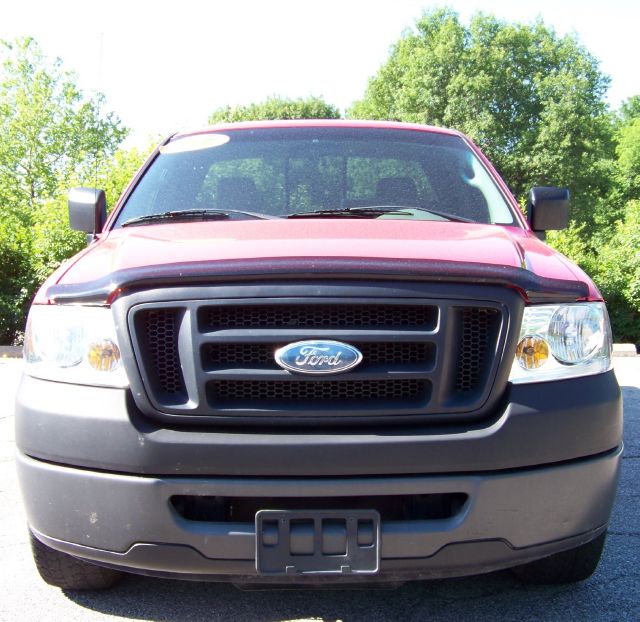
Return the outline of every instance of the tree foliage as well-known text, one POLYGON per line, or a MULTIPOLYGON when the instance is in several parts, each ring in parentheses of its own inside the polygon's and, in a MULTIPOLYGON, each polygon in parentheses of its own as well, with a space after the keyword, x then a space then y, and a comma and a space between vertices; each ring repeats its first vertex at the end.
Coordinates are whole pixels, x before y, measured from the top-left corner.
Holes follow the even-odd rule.
POLYGON ((217 109, 210 115, 209 120, 211 124, 252 120, 335 119, 340 118, 340 111, 335 107, 325 102, 322 98, 316 97, 289 99, 273 96, 262 102, 241 106, 232 107, 228 106, 217 109))
POLYGON ((640 118, 640 95, 636 95, 629 98, 629 99, 622 103, 619 113, 619 118, 623 125, 636 119, 640 118))
POLYGON ((622 126, 618 133, 618 143, 616 148, 618 171, 617 169, 618 178, 624 198, 631 199, 640 197, 640 115, 622 126))
MULTIPOLYGON (((32 216, 31 241, 31 267, 35 283, 41 283, 65 260, 81 250, 86 244, 86 234, 71 229, 69 224, 67 196, 69 187, 80 186, 88 182, 79 176, 71 176, 52 198, 42 203, 32 216)), ((134 148, 127 150, 119 149, 111 158, 101 163, 97 171, 91 173, 89 183, 105 190, 109 211, 113 208, 122 193, 152 149, 151 145, 145 150, 134 148)))
POLYGON ((29 38, 3 44, 7 57, 3 64, 0 85, 0 132, 3 137, 0 147, 0 188, 9 194, 12 204, 21 209, 33 209, 43 200, 50 199, 71 176, 90 178, 96 163, 110 156, 127 134, 113 113, 102 114, 103 99, 100 95, 88 100, 75 85, 75 75, 62 71, 60 59, 50 64, 34 40, 29 38))
POLYGON ((20 220, 13 214, 5 214, 0 222, 0 263, 2 267, 0 271, 0 344, 11 344, 15 340, 17 332, 23 327, 25 309, 32 286, 32 281, 30 267, 30 255, 28 251, 30 244, 28 230, 20 220))
POLYGON ((610 190, 598 200, 594 226, 573 224, 568 230, 550 235, 549 240, 555 247, 578 263, 594 280, 607 302, 615 340, 640 343, 640 97, 636 96, 623 103, 615 120, 616 130, 613 134, 615 145, 615 157, 600 164, 609 171, 610 190))
MULTIPOLYGON (((550 243, 579 263, 593 278, 607 300, 616 339, 640 341, 640 95, 631 98, 614 114, 608 112, 604 99, 609 80, 600 72, 597 60, 572 36, 559 37, 541 21, 528 25, 507 23, 488 15, 476 14, 468 25, 462 24, 454 11, 445 9, 428 11, 394 45, 386 62, 370 80, 363 97, 347 113, 352 118, 391 119, 453 127, 470 135, 492 159, 521 202, 531 185, 564 185, 572 189, 574 221, 568 231, 549 234, 550 243)), ((69 230, 66 200, 67 189, 78 184, 105 188, 111 208, 148 153, 146 149, 117 150, 126 133, 115 113, 105 112, 102 95, 88 97, 77 88, 75 75, 64 70, 60 60, 49 61, 32 38, 0 44, 0 264, 0 344, 18 339, 34 289, 57 265, 85 245, 84 235, 69 230)), ((216 109, 209 118, 210 123, 268 119, 340 118, 340 110, 318 97, 288 99, 274 96, 256 104, 216 109)), ((332 168, 324 163, 317 174, 330 175, 332 168)), ((365 173, 373 176, 377 172, 367 165, 365 173)), ((265 179, 274 184, 271 172, 265 179)))
POLYGON ((598 253, 598 261, 593 267, 592 273, 608 303, 615 335, 620 340, 640 343, 640 199, 626 202, 622 219, 616 222, 610 237, 598 253))
POLYGON ((352 118, 390 119, 457 128, 470 136, 492 160, 522 205, 529 188, 535 185, 567 186, 572 192, 572 224, 568 231, 550 234, 549 241, 583 267, 592 276, 609 303, 615 338, 640 342, 640 290, 638 246, 640 187, 640 94, 627 100, 616 115, 609 113, 604 97, 610 81, 599 70, 598 61, 572 36, 560 37, 540 20, 530 25, 508 23, 489 15, 476 14, 466 26, 452 9, 429 10, 393 45, 387 60, 369 82, 364 96, 347 113, 352 118))
POLYGON ((69 231, 64 207, 66 191, 73 181, 90 186, 95 178, 97 163, 108 161, 127 133, 114 113, 102 113, 103 99, 99 94, 89 99, 76 87, 74 75, 63 70, 60 59, 50 63, 33 39, 28 38, 9 43, 0 43, 0 220, 0 257, 5 265, 11 261, 11 267, 3 271, 0 280, 1 319, 0 338, 5 342, 19 333, 31 296, 41 280, 64 258, 81 248, 83 236, 69 231))
POLYGON ((413 30, 406 32, 393 47, 387 61, 370 81, 363 99, 355 103, 348 113, 352 117, 402 120, 456 128, 470 135, 495 164, 517 197, 522 199, 532 185, 557 185, 570 187, 580 209, 574 214, 579 221, 589 220, 592 198, 608 190, 608 177, 600 166, 601 159, 612 156, 611 121, 603 98, 609 81, 599 70, 597 61, 571 36, 559 37, 539 20, 532 25, 510 24, 488 15, 476 14, 468 27, 463 25, 453 10, 441 9, 425 13, 413 30))
POLYGON ((114 208, 120 197, 151 152, 159 142, 159 139, 149 143, 145 148, 133 147, 129 149, 118 149, 112 158, 103 162, 98 172, 96 185, 105 191, 108 211, 109 212, 114 208))

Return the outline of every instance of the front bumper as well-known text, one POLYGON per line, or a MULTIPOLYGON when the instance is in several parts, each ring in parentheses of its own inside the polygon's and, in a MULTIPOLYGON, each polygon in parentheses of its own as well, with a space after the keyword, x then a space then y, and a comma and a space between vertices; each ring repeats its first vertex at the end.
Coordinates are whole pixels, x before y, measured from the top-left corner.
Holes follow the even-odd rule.
POLYGON ((18 453, 18 471, 30 526, 38 538, 55 549, 103 564, 145 574, 200 579, 262 580, 255 570, 256 535, 253 522, 194 521, 181 518, 169 500, 175 495, 288 498, 341 496, 350 497, 408 494, 467 493, 468 499, 459 512, 447 519, 400 521, 382 521, 380 574, 367 580, 456 576, 486 572, 519 564, 583 544, 605 530, 613 504, 622 447, 604 454, 562 464, 503 472, 448 475, 304 479, 298 478, 146 477, 73 468, 40 461, 18 453))
MULTIPOLYGON (((509 388, 494 415, 485 421, 447 425, 326 429, 167 427, 140 414, 129 391, 69 385, 23 377, 16 403, 16 434, 19 476, 30 528, 43 543, 69 554, 127 570, 161 576, 262 581, 255 567, 256 533, 252 520, 189 519, 178 512, 172 497, 221 497, 274 500, 285 506, 288 499, 311 500, 310 507, 320 508, 323 499, 343 498, 345 508, 367 507, 370 499, 402 495, 465 495, 466 502, 445 518, 399 520, 382 518, 379 574, 367 577, 341 576, 335 580, 389 580, 474 574, 516 565, 581 545, 598 536, 607 526, 614 498, 621 453, 622 415, 620 392, 613 371, 597 376, 509 388)), ((284 509, 268 502, 259 509, 284 509)), ((295 581, 316 580, 293 575, 295 581)))
POLYGON ((619 446, 622 438, 622 400, 614 371, 592 376, 538 384, 509 386, 497 408, 487 419, 460 423, 386 426, 280 428, 205 425, 169 427, 140 413, 130 391, 50 382, 24 375, 16 399, 16 445, 24 454, 53 463, 127 474, 183 476, 260 477, 325 477, 473 473, 542 466, 602 454, 619 446))

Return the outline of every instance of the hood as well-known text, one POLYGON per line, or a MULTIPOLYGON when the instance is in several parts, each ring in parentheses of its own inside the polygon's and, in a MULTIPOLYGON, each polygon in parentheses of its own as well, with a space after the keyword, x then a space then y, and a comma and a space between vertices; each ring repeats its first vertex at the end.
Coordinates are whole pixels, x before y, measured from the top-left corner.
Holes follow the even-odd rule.
POLYGON ((423 272, 438 271, 440 281, 460 274, 481 275, 483 266, 490 271, 526 272, 532 278, 582 282, 582 288, 590 288, 565 259, 524 230, 514 227, 468 223, 377 219, 315 219, 226 221, 157 224, 113 230, 85 250, 56 275, 56 283, 49 294, 59 294, 64 289, 77 291, 83 285, 102 283, 103 289, 109 282, 114 289, 126 285, 137 274, 153 275, 157 279, 170 276, 187 276, 196 270, 201 280, 219 275, 233 266, 252 264, 266 270, 268 266, 278 264, 278 273, 320 270, 329 265, 358 273, 374 272, 382 266, 395 266, 399 270, 418 265, 423 272))

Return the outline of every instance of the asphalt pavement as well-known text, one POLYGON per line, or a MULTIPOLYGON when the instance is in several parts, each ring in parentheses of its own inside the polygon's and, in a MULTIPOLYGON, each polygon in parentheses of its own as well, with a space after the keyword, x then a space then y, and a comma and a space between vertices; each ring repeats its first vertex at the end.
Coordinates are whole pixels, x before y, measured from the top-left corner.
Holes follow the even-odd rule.
POLYGON ((623 389, 625 404, 625 450, 621 480, 605 552, 595 576, 580 584, 556 587, 524 586, 505 571, 476 577, 411 583, 394 590, 362 589, 315 591, 309 590, 242 592, 229 585, 155 579, 131 575, 112 591, 101 593, 64 592, 41 582, 31 559, 25 522, 13 464, 14 436, 13 398, 19 378, 21 361, 0 358, 0 620, 61 622, 107 620, 181 621, 220 620, 272 622, 289 620, 360 621, 374 622, 379 620, 480 622, 492 620, 519 621, 640 621, 640 357, 614 358, 617 377, 623 389))

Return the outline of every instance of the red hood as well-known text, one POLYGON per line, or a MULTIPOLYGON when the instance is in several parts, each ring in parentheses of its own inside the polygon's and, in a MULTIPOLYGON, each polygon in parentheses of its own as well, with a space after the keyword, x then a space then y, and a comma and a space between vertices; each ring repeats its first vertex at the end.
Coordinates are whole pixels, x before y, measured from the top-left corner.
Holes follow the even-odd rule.
POLYGON ((66 285, 99 281, 118 271, 175 264, 264 259, 290 259, 293 266, 296 259, 318 259, 401 260, 487 264, 500 267, 523 268, 542 278, 572 281, 581 280, 593 288, 587 277, 566 260, 525 231, 516 227, 444 222, 399 220, 303 219, 297 220, 265 220, 226 222, 205 222, 150 225, 113 230, 78 256, 56 275, 55 283, 66 285))

